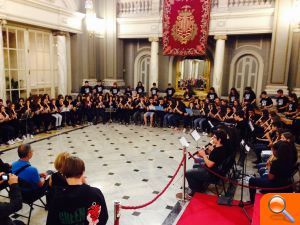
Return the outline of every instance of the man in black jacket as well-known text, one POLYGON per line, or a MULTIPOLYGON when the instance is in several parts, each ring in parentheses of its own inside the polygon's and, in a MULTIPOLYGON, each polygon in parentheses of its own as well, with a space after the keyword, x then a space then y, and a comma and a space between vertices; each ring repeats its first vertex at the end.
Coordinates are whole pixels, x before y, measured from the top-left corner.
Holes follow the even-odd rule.
MULTIPOLYGON (((24 225, 24 223, 20 221, 14 220, 16 221, 12 221, 9 216, 14 213, 18 211, 22 208, 22 199, 21 192, 20 188, 18 184, 18 177, 12 174, 9 174, 8 184, 10 187, 9 195, 10 201, 9 203, 0 203, 0 224, 3 225, 24 225)), ((0 173, 1 177, 5 173, 0 173)), ((3 182, 5 181, 0 181, 0 185, 3 182)))

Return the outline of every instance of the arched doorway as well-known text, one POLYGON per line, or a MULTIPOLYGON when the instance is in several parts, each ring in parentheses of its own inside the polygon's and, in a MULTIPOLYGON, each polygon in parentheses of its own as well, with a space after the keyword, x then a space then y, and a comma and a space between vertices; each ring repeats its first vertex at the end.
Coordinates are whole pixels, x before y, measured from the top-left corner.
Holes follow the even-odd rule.
POLYGON ((150 55, 150 51, 144 51, 137 55, 136 59, 135 57, 134 76, 134 88, 140 80, 142 82, 145 88, 145 90, 149 90, 149 85, 150 65, 151 56, 150 55))
POLYGON ((230 87, 228 88, 235 87, 240 94, 242 96, 243 96, 245 87, 250 86, 253 90, 255 92, 259 95, 262 90, 262 83, 263 69, 264 65, 261 56, 256 53, 250 52, 246 52, 248 53, 240 54, 238 55, 233 58, 231 65, 230 82, 229 81, 230 87))

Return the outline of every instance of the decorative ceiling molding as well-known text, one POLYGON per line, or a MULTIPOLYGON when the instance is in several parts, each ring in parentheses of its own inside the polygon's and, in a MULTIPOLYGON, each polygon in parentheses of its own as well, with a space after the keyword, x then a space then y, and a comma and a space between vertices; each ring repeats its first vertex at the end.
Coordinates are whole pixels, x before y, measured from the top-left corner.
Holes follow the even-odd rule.
POLYGON ((71 0, 0 0, 3 4, 2 8, 0 3, 0 17, 9 21, 19 22, 25 24, 38 26, 55 30, 65 31, 75 33, 82 33, 82 22, 85 16, 85 14, 72 10, 65 5, 65 1, 69 1, 68 5, 71 0), (54 4, 58 3, 60 4, 59 6, 54 4))

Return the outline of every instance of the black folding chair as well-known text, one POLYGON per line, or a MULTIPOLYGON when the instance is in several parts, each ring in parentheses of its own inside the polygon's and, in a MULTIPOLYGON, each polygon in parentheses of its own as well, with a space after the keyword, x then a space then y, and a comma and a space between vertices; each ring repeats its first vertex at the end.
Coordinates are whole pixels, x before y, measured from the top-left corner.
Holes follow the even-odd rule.
MULTIPOLYGON (((226 177, 231 178, 231 173, 229 172, 233 169, 235 161, 235 156, 234 154, 230 156, 218 167, 218 168, 216 172, 218 174, 222 176, 222 177, 226 177)), ((207 183, 208 185, 213 184, 215 187, 216 192, 219 197, 224 191, 225 196, 227 192, 225 185, 225 183, 223 179, 213 174, 211 180, 207 181, 207 183), (221 183, 222 187, 222 192, 219 191, 218 187, 221 183)))
MULTIPOLYGON (((31 224, 30 223, 32 212, 34 208, 34 206, 38 207, 43 208, 46 210, 47 210, 47 206, 45 202, 42 199, 43 197, 47 195, 48 191, 47 189, 48 183, 45 183, 44 189, 41 189, 41 191, 36 193, 32 192, 22 192, 22 203, 29 206, 29 212, 28 216, 16 213, 13 215, 18 216, 28 219, 27 221, 27 225, 31 224), (42 205, 39 205, 35 203, 38 201, 42 203, 42 205)), ((31 183, 30 185, 28 182, 21 179, 19 179, 20 186, 24 188, 24 187, 26 188, 31 187, 31 183)))

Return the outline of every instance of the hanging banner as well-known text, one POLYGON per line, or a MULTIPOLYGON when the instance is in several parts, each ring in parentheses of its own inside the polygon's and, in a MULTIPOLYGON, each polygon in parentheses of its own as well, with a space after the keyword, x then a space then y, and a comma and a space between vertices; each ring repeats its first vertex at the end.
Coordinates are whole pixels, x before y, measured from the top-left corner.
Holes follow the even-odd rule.
POLYGON ((210 15, 210 0, 164 0, 163 13, 163 51, 164 55, 183 56, 200 56, 206 54, 207 41, 209 29, 210 15))

